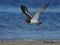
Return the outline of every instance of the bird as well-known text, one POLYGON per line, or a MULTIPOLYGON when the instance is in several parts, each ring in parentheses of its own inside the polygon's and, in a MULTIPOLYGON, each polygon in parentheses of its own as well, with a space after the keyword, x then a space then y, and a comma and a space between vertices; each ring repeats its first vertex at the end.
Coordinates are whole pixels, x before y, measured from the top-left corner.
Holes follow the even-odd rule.
POLYGON ((39 15, 41 15, 42 12, 46 9, 47 9, 47 8, 49 4, 48 2, 47 4, 43 6, 40 10, 37 11, 33 17, 32 16, 29 12, 27 8, 23 5, 20 6, 22 11, 22 13, 24 13, 25 14, 27 18, 25 20, 26 23, 32 24, 36 24, 40 26, 41 23, 42 25, 42 22, 38 21, 39 15))

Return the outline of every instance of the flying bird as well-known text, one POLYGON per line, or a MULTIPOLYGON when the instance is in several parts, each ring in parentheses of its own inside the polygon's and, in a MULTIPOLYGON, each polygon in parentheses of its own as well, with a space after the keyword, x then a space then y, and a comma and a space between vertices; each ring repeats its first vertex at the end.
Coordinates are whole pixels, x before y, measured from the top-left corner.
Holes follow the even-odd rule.
POLYGON ((22 12, 28 17, 25 19, 25 23, 26 22, 30 24, 35 24, 39 25, 42 24, 39 20, 38 22, 39 14, 40 16, 42 12, 48 7, 49 3, 47 4, 41 8, 41 9, 37 11, 35 15, 32 17, 27 8, 23 5, 21 5, 21 8, 22 12))

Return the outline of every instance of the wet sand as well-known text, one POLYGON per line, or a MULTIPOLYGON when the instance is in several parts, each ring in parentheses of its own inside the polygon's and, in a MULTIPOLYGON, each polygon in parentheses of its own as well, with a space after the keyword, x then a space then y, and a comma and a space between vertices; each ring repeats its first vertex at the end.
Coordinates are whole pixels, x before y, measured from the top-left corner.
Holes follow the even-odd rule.
POLYGON ((10 41, 8 42, 0 42, 0 45, 60 45, 60 41, 10 41))

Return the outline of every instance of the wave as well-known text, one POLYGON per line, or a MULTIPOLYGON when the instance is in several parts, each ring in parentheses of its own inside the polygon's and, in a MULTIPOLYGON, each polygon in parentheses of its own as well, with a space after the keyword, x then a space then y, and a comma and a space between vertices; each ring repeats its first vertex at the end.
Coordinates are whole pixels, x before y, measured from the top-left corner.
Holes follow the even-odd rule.
MULTIPOLYGON (((42 23, 44 23, 40 26, 33 25, 27 24, 23 24, 22 21, 23 21, 25 17, 24 14, 20 14, 8 13, 0 13, 0 39, 1 41, 8 40, 38 40, 43 39, 41 40, 48 39, 60 39, 60 19, 59 21, 60 17, 60 13, 45 13, 41 14, 40 18, 38 19, 41 20, 42 23)), ((34 14, 33 12, 32 14, 34 14)))

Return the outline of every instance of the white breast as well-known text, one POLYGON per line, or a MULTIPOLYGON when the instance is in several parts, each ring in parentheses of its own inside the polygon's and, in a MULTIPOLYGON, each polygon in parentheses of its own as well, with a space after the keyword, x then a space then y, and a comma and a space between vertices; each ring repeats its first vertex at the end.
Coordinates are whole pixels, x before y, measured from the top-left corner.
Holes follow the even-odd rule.
POLYGON ((30 23, 37 23, 39 21, 33 20, 32 19, 30 23))

